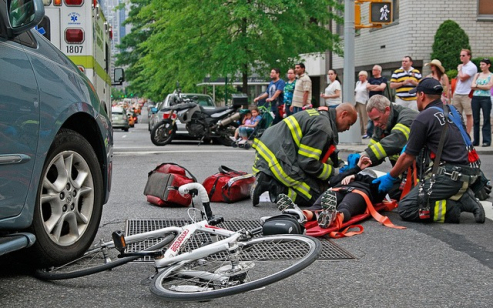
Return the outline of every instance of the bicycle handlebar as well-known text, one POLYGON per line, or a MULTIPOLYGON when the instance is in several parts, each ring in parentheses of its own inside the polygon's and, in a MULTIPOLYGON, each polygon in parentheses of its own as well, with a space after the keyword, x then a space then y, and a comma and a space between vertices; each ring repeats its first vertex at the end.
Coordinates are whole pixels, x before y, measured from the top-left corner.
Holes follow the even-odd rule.
POLYGON ((213 218, 213 214, 210 205, 210 200, 208 194, 206 190, 203 186, 202 184, 193 182, 195 183, 191 183, 185 184, 183 185, 178 188, 179 193, 183 196, 187 195, 192 193, 192 190, 196 190, 200 199, 207 217, 207 219, 209 219, 213 218))

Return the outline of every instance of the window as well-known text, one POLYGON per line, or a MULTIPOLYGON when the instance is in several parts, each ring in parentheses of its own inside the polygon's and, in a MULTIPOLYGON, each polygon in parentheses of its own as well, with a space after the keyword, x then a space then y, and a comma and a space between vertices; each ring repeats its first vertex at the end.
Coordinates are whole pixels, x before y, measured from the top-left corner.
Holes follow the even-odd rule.
POLYGON ((489 0, 478 0, 478 17, 482 19, 493 19, 493 1, 489 0))
POLYGON ((398 21, 399 17, 399 0, 392 0, 392 4, 393 8, 392 10, 393 18, 393 22, 398 21))

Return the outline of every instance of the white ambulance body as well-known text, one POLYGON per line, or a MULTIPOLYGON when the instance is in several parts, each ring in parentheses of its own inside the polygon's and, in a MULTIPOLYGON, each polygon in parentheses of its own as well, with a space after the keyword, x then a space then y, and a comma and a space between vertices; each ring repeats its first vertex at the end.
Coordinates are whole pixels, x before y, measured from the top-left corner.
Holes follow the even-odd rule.
POLYGON ((45 17, 38 27, 38 31, 46 37, 58 48, 64 53, 84 72, 93 85, 109 116, 111 116, 111 88, 110 67, 111 30, 109 25, 105 19, 103 12, 97 0, 43 0, 45 7, 45 17))

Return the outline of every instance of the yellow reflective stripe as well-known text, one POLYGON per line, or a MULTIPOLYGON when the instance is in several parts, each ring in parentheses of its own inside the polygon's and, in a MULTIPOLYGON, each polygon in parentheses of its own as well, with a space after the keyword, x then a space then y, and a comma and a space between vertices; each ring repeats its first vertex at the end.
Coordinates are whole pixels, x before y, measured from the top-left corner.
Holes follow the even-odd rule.
POLYGON ((376 140, 372 139, 370 139, 369 144, 370 145, 376 144, 378 142, 376 140))
POLYGON ((291 188, 289 188, 288 191, 288 196, 291 200, 296 201, 297 194, 295 190, 291 188))
POLYGON ((318 149, 302 144, 300 144, 299 147, 298 154, 302 155, 306 157, 312 158, 318 161, 322 153, 322 151, 318 149))
POLYGON ((439 200, 435 202, 434 212, 434 216, 433 220, 436 222, 441 222, 442 224, 445 220, 446 208, 446 200, 439 200))
POLYGON ((255 168, 252 166, 252 170, 254 174, 257 174, 259 171, 259 169, 255 168))
POLYGON ((299 148, 301 140, 302 136, 302 132, 298 122, 295 118, 294 116, 291 116, 287 118, 286 117, 285 121, 291 133, 293 140, 299 148))
POLYGON ((410 128, 402 124, 396 124, 392 130, 392 131, 397 130, 401 132, 405 135, 407 141, 408 137, 409 139, 410 128))
POLYGON ((373 152, 377 159, 382 159, 386 157, 387 157, 387 155, 383 147, 380 142, 378 142, 368 148, 373 152))
POLYGON ((295 188, 299 192, 305 196, 309 199, 311 199, 310 188, 306 183, 299 181, 293 179, 286 174, 275 156, 259 139, 255 139, 254 144, 256 150, 268 164, 271 171, 276 178, 282 183, 286 186, 295 188))
POLYGON ((318 116, 319 114, 319 112, 315 109, 308 109, 306 110, 309 115, 312 116, 318 116))
POLYGON ((332 166, 328 164, 323 164, 323 169, 321 173, 317 176, 318 178, 324 180, 328 179, 330 175, 332 172, 332 166))
POLYGON ((97 75, 102 79, 109 85, 111 84, 111 78, 107 72, 103 69, 100 64, 96 62, 95 58, 92 56, 68 56, 69 59, 76 65, 80 65, 84 67, 86 69, 93 69, 95 70, 97 75))

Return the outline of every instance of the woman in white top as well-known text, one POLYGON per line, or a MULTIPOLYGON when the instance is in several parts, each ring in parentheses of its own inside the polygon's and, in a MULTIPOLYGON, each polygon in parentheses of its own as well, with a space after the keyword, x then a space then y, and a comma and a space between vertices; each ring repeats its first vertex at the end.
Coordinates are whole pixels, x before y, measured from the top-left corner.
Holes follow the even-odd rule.
POLYGON ((367 80, 368 74, 366 71, 360 71, 358 77, 359 75, 359 80, 356 84, 355 91, 355 100, 356 104, 355 107, 358 113, 360 120, 360 124, 361 136, 365 135, 366 131, 366 127, 368 122, 368 116, 366 110, 366 104, 369 98, 369 92, 367 88, 367 84, 368 84, 367 80))
POLYGON ((321 93, 320 97, 325 99, 325 105, 321 102, 320 106, 327 106, 331 108, 335 108, 342 103, 342 91, 341 84, 337 76, 336 70, 329 70, 328 75, 330 83, 325 90, 325 93, 321 93))

